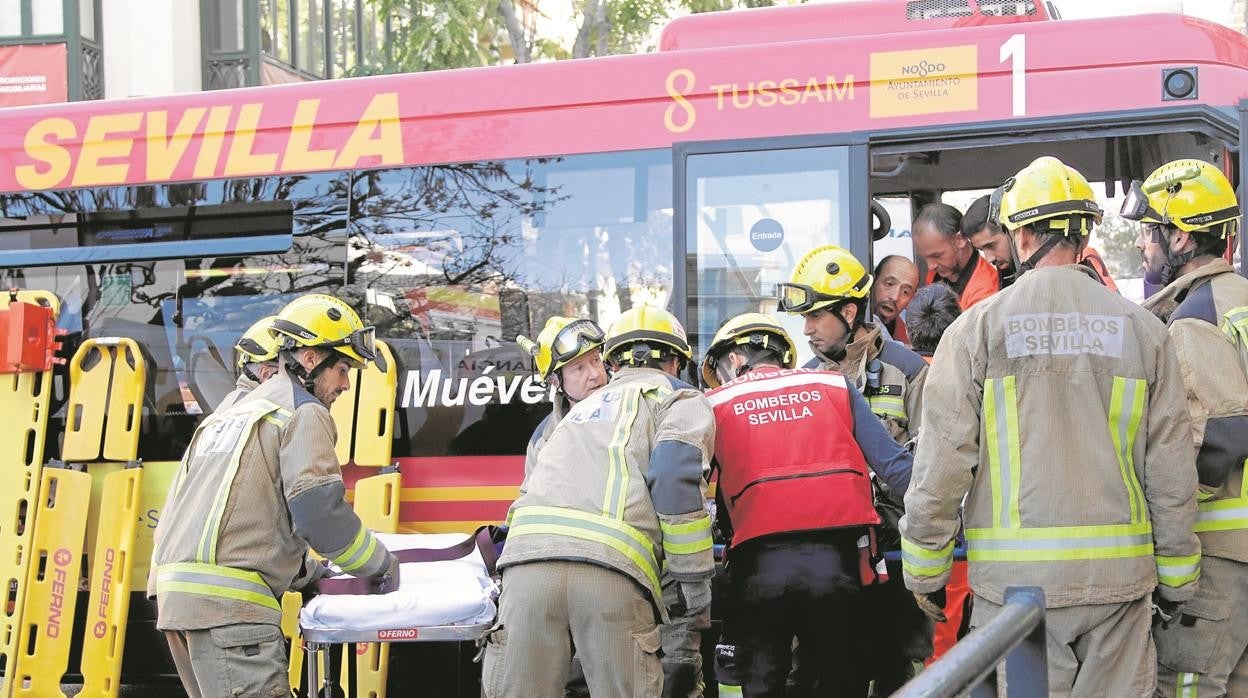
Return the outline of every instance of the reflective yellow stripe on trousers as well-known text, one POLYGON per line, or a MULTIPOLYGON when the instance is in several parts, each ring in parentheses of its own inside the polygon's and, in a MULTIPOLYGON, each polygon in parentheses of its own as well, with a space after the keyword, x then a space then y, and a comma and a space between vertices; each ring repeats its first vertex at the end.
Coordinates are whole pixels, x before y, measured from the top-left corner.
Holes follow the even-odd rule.
POLYGON ((1021 454, 1018 425, 1016 379, 1012 376, 985 381, 983 408, 985 446, 988 451, 993 505, 992 527, 967 530, 968 560, 980 562, 1031 562, 1135 557, 1153 555, 1151 526, 1144 514, 1142 491, 1135 476, 1132 450, 1146 399, 1146 384, 1141 380, 1115 378, 1109 416, 1109 426, 1118 457, 1120 471, 1131 509, 1131 521, 1126 524, 1023 528, 1019 512, 1019 492, 1021 476, 1021 454))

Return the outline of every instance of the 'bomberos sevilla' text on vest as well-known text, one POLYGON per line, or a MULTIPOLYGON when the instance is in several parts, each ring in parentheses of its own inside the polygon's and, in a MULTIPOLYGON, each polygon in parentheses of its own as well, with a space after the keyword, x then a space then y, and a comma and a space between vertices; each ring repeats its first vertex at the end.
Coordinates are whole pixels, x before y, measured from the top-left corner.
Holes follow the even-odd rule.
POLYGON ((719 486, 734 529, 732 545, 771 534, 878 524, 880 520, 874 508, 867 464, 854 436, 850 398, 845 379, 838 373, 808 369, 783 369, 763 367, 748 373, 706 394, 716 413, 716 456, 719 466, 719 486))

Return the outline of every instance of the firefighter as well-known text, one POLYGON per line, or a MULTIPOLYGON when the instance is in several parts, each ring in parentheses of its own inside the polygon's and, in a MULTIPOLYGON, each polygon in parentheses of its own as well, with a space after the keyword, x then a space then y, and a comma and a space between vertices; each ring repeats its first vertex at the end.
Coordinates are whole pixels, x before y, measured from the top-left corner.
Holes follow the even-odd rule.
POLYGON ((349 386, 348 371, 373 359, 373 327, 364 327, 354 309, 335 297, 310 293, 288 304, 273 320, 271 330, 281 343, 281 372, 231 406, 208 417, 196 432, 178 470, 157 529, 148 593, 158 601, 157 627, 165 633, 184 688, 192 696, 289 696, 286 652, 280 626, 282 592, 300 588, 322 575, 320 566, 308 566, 309 545, 348 574, 397 581, 398 561, 362 524, 344 498, 345 490, 334 449, 335 429, 328 407, 349 386))
MULTIPOLYGON (((925 359, 900 344, 882 337, 879 326, 866 321, 866 305, 873 279, 862 264, 845 249, 834 246, 822 246, 807 253, 796 266, 789 283, 779 284, 779 310, 803 315, 805 323, 804 331, 817 358, 806 365, 840 373, 865 397, 872 410, 895 440, 903 444, 917 436, 923 383, 928 368, 925 359)), ((871 671, 879 696, 893 692, 920 671, 923 663, 932 653, 932 622, 917 606, 901 580, 900 564, 890 563, 890 582, 869 587, 864 595, 877 619, 868 626, 868 637, 875 648, 870 654, 871 671)), ((879 488, 876 505, 887 520, 881 531, 881 546, 887 550, 896 549, 900 539, 895 527, 901 511, 885 488, 879 488)), ((804 652, 799 652, 799 665, 804 664, 804 652)))
POLYGON ((1138 696, 1152 693, 1156 676, 1150 629, 1153 603, 1168 613, 1193 594, 1199 573, 1200 548, 1194 532, 1196 473, 1184 392, 1172 344, 1162 324, 1148 312, 1106 288, 1078 258, 1101 211, 1084 176, 1055 158, 1042 156, 996 190, 994 207, 1023 260, 1020 278, 991 301, 970 308, 948 329, 938 348, 925 387, 924 437, 920 439, 902 521, 905 581, 925 610, 940 615, 932 596, 943 589, 949 575, 963 499, 970 583, 975 599, 971 625, 980 627, 1000 612, 1007 586, 1036 586, 1045 592, 1049 690, 1053 695, 1138 696))
MULTIPOLYGON (((606 384, 609 379, 602 358, 602 347, 605 342, 605 333, 597 323, 591 320, 555 316, 548 319, 535 341, 522 336, 517 336, 517 342, 524 351, 533 357, 535 370, 541 383, 555 387, 556 395, 552 411, 537 427, 526 449, 525 470, 526 478, 537 462, 537 454, 570 408, 606 384)), ((574 655, 565 689, 565 696, 589 696, 579 657, 574 655)))
POLYGON ((220 411, 228 408, 257 387, 279 373, 279 369, 277 360, 279 340, 269 330, 276 316, 267 316, 256 322, 239 338, 234 347, 235 363, 238 374, 235 390, 226 395, 215 410, 220 411))
POLYGON ((749 313, 730 319, 716 333, 702 365, 702 377, 712 389, 707 396, 715 411, 720 494, 731 521, 731 617, 726 619, 736 643, 735 664, 745 697, 784 696, 792 659, 792 640, 798 637, 808 668, 810 687, 816 695, 865 695, 870 677, 854 631, 872 620, 862 612, 861 586, 876 582, 876 563, 882 560, 871 547, 872 527, 879 523, 868 475, 870 467, 899 499, 908 485, 911 455, 891 438, 860 393, 837 372, 795 368, 796 348, 783 326, 764 314, 749 313))
POLYGON ((607 334, 604 359, 621 367, 607 385, 571 407, 543 445, 509 513, 509 538, 498 565, 503 575, 499 620, 488 639, 483 683, 486 696, 561 697, 574 643, 582 659, 589 690, 594 695, 659 696, 664 683, 659 622, 674 616, 693 616, 710 607, 709 581, 714 569, 710 518, 705 508, 705 473, 714 441, 713 415, 704 395, 668 375, 691 356, 683 329, 669 312, 642 306, 623 313, 607 334), (673 581, 672 601, 666 604, 659 576, 664 569, 673 581))
POLYGON ((605 334, 600 326, 592 320, 555 316, 548 319, 535 342, 523 336, 517 336, 517 342, 523 350, 533 357, 535 370, 542 385, 551 385, 557 390, 552 412, 539 425, 530 441, 526 454, 526 476, 535 463, 537 453, 566 413, 568 409, 606 384, 609 379, 602 358, 602 347, 605 342, 605 334))
POLYGON ((881 419, 892 436, 901 443, 908 441, 917 427, 918 409, 926 361, 899 343, 884 339, 877 324, 867 321, 866 307, 873 280, 864 266, 849 252, 837 246, 823 246, 810 251, 797 263, 789 283, 779 284, 779 310, 802 315, 805 321, 804 332, 817 358, 806 365, 842 373, 867 399, 874 413, 881 419))
MULTIPOLYGON (((1002 289, 1011 284, 1017 275, 1017 252, 1013 247, 1009 237, 1000 223, 988 218, 990 195, 983 195, 971 204, 962 219, 961 229, 963 234, 983 257, 997 269, 1002 289)), ((1092 245, 1085 245, 1079 262, 1093 270, 1104 285, 1115 293, 1119 290, 1102 257, 1092 245)))
POLYGON ((1248 283, 1223 257, 1237 236, 1240 211, 1233 187, 1218 168, 1199 160, 1181 160, 1162 165, 1142 183, 1135 183, 1123 207, 1123 216, 1143 222, 1136 244, 1143 254, 1145 272, 1153 283, 1167 285, 1143 305, 1166 323, 1178 356, 1192 420, 1199 488, 1195 529, 1201 541, 1202 567, 1199 587, 1178 621, 1155 630, 1159 667, 1159 695, 1248 696, 1248 491, 1243 468, 1248 455, 1248 283))

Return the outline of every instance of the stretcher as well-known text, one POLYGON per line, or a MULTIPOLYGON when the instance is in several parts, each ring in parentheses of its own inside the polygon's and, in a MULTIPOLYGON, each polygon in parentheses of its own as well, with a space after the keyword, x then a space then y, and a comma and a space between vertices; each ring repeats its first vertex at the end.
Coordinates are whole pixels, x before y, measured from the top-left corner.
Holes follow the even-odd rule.
MULTIPOLYGON (((325 594, 316 596, 301 610, 299 622, 308 687, 311 695, 329 695, 335 683, 329 651, 334 645, 385 642, 451 642, 480 641, 493 624, 497 613, 498 586, 480 550, 462 534, 376 534, 391 551, 423 552, 452 549, 467 544, 467 553, 461 558, 401 563, 398 590, 385 594, 325 594)), ((354 687, 347 685, 347 695, 354 695, 354 687)), ((348 588, 346 578, 334 578, 348 588)))

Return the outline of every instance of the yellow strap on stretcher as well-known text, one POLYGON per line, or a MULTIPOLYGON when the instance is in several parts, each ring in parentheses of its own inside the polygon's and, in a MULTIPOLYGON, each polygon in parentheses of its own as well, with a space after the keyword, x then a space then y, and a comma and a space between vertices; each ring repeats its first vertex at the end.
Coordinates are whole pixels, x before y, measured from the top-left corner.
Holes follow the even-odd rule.
POLYGON ((340 464, 352 462, 356 465, 382 467, 390 464, 393 433, 395 399, 397 390, 397 370, 392 351, 384 341, 377 340, 374 347, 381 361, 372 362, 364 369, 351 371, 351 389, 341 394, 330 409, 336 424, 338 436, 336 451, 340 464), (387 370, 380 369, 383 361, 387 370))
MULTIPOLYGON (((0 662, 6 667, 8 676, 13 676, 22 632, 22 613, 25 603, 37 501, 43 466, 50 396, 52 392, 52 370, 35 373, 0 374, 0 479, 0 581, 5 591, 0 601, 8 607, 0 616, 0 662)), ((18 301, 48 306, 57 314, 61 305, 55 295, 44 291, 18 291, 18 301)), ((0 689, 0 697, 13 696, 15 682, 6 679, 0 689)))
POLYGON ((133 563, 135 557, 136 533, 142 500, 144 470, 139 467, 132 467, 104 475, 103 493, 100 502, 100 516, 91 559, 90 593, 87 609, 81 668, 84 684, 78 698, 111 698, 118 695, 122 659, 131 596, 133 563))
POLYGON ((70 394, 62 458, 68 462, 93 462, 101 460, 126 461, 136 459, 146 381, 146 366, 137 342, 128 338, 96 338, 84 341, 70 362, 70 394))
POLYGON ((50 467, 43 470, 35 518, 35 529, 31 549, 31 565, 27 575, 26 603, 20 628, 20 642, 15 665, 6 670, 6 688, 12 687, 12 695, 39 698, 65 695, 60 688, 60 681, 67 669, 77 602, 82 552, 90 500, 91 478, 87 473, 50 467))

